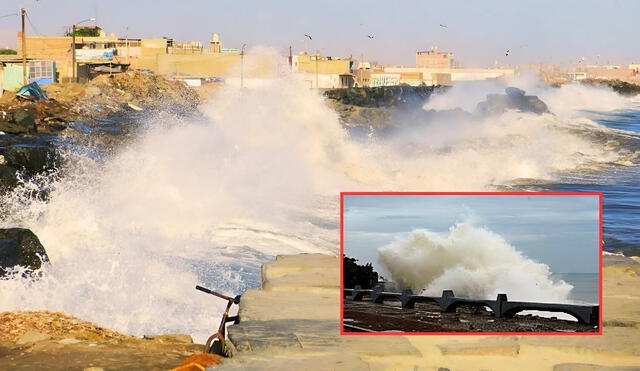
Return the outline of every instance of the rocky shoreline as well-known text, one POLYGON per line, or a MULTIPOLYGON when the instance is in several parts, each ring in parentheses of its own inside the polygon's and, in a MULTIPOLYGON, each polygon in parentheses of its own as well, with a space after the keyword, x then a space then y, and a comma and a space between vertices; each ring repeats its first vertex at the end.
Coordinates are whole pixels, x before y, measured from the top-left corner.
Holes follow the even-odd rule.
POLYGON ((579 81, 583 84, 591 86, 605 86, 610 88, 620 95, 627 96, 634 96, 640 94, 640 85, 619 80, 611 80, 591 79, 587 79, 579 81))
POLYGON ((49 99, 26 98, 6 91, 0 99, 0 131, 11 134, 57 134, 65 130, 66 124, 74 122, 93 122, 97 120, 125 114, 131 112, 160 110, 179 113, 191 112, 200 104, 200 98, 197 92, 182 82, 169 80, 159 76, 136 73, 123 73, 125 74, 102 75, 84 84, 69 83, 65 84, 54 84, 42 87, 49 99))
POLYGON ((0 313, 0 369, 7 370, 89 370, 93 371, 108 370, 166 370, 176 367, 186 358, 202 352, 202 345, 194 344, 189 335, 167 335, 135 337, 119 333, 59 312, 38 311, 26 312, 20 311, 0 313))
POLYGON ((156 115, 191 115, 202 101, 197 91, 182 82, 169 80, 158 76, 133 73, 112 75, 102 75, 85 84, 53 84, 43 88, 49 99, 27 99, 6 91, 0 99, 0 193, 11 190, 23 179, 30 179, 37 174, 55 172, 61 160, 58 149, 63 142, 76 141, 99 143, 104 147, 112 147, 129 138, 127 130, 134 130, 141 118, 156 115))
MULTIPOLYGON (((327 99, 328 105, 337 112, 343 125, 350 128, 370 127, 376 129, 384 129, 396 118, 416 118, 416 116, 433 118, 436 113, 422 110, 423 106, 431 95, 446 91, 450 87, 444 86, 392 86, 388 87, 336 89, 324 91, 324 95, 327 99)), ((539 114, 550 112, 545 104, 534 96, 525 96, 524 91, 520 90, 490 96, 476 108, 475 115, 490 115, 502 113, 506 109, 512 109, 539 114)), ((579 82, 586 85, 608 87, 619 94, 625 96, 632 96, 640 94, 640 85, 617 80, 603 80, 587 79, 579 82)), ((470 114, 461 110, 453 110, 449 112, 438 113, 442 115, 466 116, 470 114)), ((551 84, 552 87, 558 88, 564 84, 551 84)))

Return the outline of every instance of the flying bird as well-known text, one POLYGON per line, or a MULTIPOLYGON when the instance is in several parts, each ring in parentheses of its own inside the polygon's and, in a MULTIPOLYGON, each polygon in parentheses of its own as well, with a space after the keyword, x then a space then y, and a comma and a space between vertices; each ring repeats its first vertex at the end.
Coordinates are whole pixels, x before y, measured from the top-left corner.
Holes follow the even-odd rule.
POLYGON ((448 28, 448 26, 444 24, 439 24, 439 26, 444 28, 448 28))
POLYGON ((311 36, 307 34, 303 35, 306 36, 308 38, 310 39, 308 40, 313 40, 311 36))
POLYGON ((372 35, 368 35, 366 36, 370 39, 373 39, 375 37, 372 35))
POLYGON ((509 56, 510 51, 511 50, 507 49, 505 55, 505 56, 509 56))

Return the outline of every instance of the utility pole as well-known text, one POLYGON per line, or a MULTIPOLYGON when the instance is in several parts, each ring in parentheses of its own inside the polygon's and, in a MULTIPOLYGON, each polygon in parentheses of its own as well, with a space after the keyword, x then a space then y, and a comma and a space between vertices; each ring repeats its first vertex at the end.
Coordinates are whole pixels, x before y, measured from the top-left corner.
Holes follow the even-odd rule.
POLYGON ((76 39, 76 26, 83 23, 88 22, 96 21, 96 18, 90 18, 74 23, 72 27, 72 44, 71 48, 72 54, 72 81, 74 82, 78 82, 77 75, 76 55, 75 51, 76 39))
POLYGON ((290 70, 292 70, 292 46, 289 46, 289 60, 288 60, 289 62, 290 70))
POLYGON ((25 20, 26 12, 25 8, 21 8, 21 15, 22 37, 22 56, 23 78, 23 85, 27 85, 28 81, 27 59, 26 54, 27 54, 26 47, 26 33, 25 20))
POLYGON ((72 26, 72 43, 71 47, 72 57, 72 82, 77 82, 76 73, 76 55, 75 51, 76 37, 75 38, 76 32, 76 26, 74 23, 72 26))
POLYGON ((315 59, 315 63, 316 81, 316 89, 319 89, 318 76, 318 63, 319 51, 316 51, 315 59))
POLYGON ((129 46, 128 33, 128 29, 129 27, 127 25, 126 30, 127 31, 125 36, 126 42, 126 48, 127 54, 126 63, 129 64, 130 64, 130 51, 129 46))
POLYGON ((242 90, 244 86, 243 81, 244 60, 244 49, 246 45, 247 44, 243 44, 241 50, 240 57, 241 55, 241 88, 242 90))

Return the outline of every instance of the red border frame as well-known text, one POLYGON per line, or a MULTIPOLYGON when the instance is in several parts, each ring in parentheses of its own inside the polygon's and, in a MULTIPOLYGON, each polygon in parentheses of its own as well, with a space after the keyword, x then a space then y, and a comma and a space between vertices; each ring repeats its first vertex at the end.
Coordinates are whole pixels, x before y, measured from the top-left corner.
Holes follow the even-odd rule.
POLYGON ((340 318, 340 335, 349 336, 396 336, 429 335, 481 336, 490 335, 513 335, 522 336, 549 335, 582 336, 603 335, 603 238, 602 230, 603 212, 603 196, 602 192, 340 192, 340 199, 340 318), (555 332, 384 332, 370 333, 344 332, 344 297, 343 293, 344 287, 343 267, 344 261, 344 196, 358 196, 360 195, 374 196, 377 195, 391 195, 395 196, 408 195, 456 196, 460 195, 497 196, 529 196, 533 195, 542 196, 598 196, 599 204, 599 325, 599 332, 579 332, 575 333, 555 332))

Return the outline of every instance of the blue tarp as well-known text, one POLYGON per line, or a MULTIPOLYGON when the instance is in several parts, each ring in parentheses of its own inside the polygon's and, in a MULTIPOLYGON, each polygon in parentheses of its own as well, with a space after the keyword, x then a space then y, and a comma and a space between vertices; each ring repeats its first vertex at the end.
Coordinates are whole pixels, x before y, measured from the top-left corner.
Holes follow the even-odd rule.
POLYGON ((32 99, 37 101, 43 99, 48 100, 46 93, 41 89, 37 82, 33 82, 23 86, 15 95, 28 99, 32 99))

